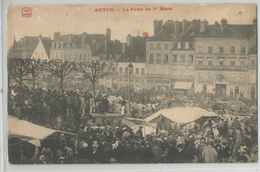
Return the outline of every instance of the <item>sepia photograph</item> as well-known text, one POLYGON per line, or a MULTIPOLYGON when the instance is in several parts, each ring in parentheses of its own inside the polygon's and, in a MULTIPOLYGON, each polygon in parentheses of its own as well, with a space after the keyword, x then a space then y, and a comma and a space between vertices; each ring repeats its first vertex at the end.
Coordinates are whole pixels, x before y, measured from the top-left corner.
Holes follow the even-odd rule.
POLYGON ((95 5, 14 5, 8 6, 7 23, 7 43, 7 78, 8 90, 7 94, 8 106, 7 120, 8 130, 8 164, 84 164, 195 163, 258 163, 258 123, 257 48, 257 4, 149 4, 95 5))

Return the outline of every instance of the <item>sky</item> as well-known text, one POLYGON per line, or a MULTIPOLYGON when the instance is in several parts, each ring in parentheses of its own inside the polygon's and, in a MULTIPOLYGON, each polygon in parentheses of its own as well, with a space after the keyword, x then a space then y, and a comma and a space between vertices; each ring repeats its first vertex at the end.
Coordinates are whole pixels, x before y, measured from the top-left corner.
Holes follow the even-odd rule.
POLYGON ((11 46, 13 41, 14 35, 17 41, 24 36, 37 36, 40 34, 44 37, 50 37, 53 39, 54 32, 59 32, 62 34, 80 34, 84 32, 91 34, 105 34, 107 28, 111 28, 111 40, 117 39, 125 43, 127 35, 137 36, 139 31, 139 35, 142 36, 144 32, 148 32, 149 36, 153 35, 153 20, 163 20, 164 23, 168 20, 181 21, 184 19, 189 20, 198 19, 202 20, 206 19, 210 24, 214 24, 215 20, 219 22, 223 18, 227 19, 229 24, 252 24, 254 18, 256 18, 256 4, 150 4, 152 5, 146 4, 144 5, 33 5, 21 6, 19 5, 9 6, 7 19, 8 23, 7 34, 8 39, 7 44, 8 50, 11 46), (32 16, 26 18, 22 16, 22 7, 32 7, 32 16), (115 10, 111 12, 96 12, 101 8, 112 8, 115 10), (168 10, 160 10, 160 8, 168 8, 168 10), (147 7, 151 9, 151 11, 146 11, 147 7))

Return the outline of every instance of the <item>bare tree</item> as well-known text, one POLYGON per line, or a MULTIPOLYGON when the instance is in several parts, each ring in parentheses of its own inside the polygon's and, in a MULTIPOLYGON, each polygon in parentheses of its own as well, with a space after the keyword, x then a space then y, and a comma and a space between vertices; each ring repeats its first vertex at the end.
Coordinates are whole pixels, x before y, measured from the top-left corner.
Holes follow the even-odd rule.
POLYGON ((84 77, 84 78, 89 79, 92 85, 93 94, 93 98, 95 98, 95 89, 96 81, 108 75, 112 67, 112 64, 106 64, 105 62, 101 63, 97 62, 81 62, 77 64, 77 68, 78 72, 82 73, 84 77))
POLYGON ((17 82, 18 82, 18 83, 21 89, 23 86, 23 82, 24 80, 28 80, 29 79, 24 77, 27 76, 29 72, 28 71, 28 61, 29 63, 28 59, 24 59, 18 58, 20 59, 13 58, 15 59, 9 60, 8 69, 9 71, 10 69, 10 73, 13 79, 17 82))
POLYGON ((69 77, 67 77, 75 68, 75 63, 73 62, 65 61, 61 61, 51 60, 46 64, 48 65, 46 65, 49 70, 52 74, 53 75, 59 78, 60 80, 60 87, 61 91, 63 89, 63 85, 64 79, 69 79, 69 77))
POLYGON ((38 59, 28 59, 28 64, 27 66, 29 74, 31 74, 32 79, 31 77, 31 79, 33 83, 33 89, 35 89, 35 81, 37 76, 44 70, 46 65, 46 61, 38 59))

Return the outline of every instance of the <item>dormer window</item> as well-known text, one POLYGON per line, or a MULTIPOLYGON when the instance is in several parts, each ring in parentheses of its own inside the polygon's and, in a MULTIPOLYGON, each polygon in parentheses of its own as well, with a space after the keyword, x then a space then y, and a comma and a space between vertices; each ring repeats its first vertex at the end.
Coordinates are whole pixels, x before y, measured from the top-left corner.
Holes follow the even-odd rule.
POLYGON ((185 49, 189 49, 189 42, 186 42, 185 45, 185 49))
POLYGON ((136 57, 136 61, 140 61, 140 56, 138 54, 136 57))
POLYGON ((128 56, 126 54, 125 59, 126 62, 128 60, 128 56))

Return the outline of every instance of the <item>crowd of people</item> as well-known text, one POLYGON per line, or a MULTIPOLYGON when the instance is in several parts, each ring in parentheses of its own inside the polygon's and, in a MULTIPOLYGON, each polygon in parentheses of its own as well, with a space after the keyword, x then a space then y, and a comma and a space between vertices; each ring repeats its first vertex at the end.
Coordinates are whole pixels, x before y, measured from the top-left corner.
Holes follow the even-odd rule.
MULTIPOLYGON (((22 91, 13 87, 8 106, 8 113, 25 120, 59 130, 66 130, 65 126, 70 124, 72 118, 75 122, 72 130, 76 135, 54 135, 42 142, 39 150, 29 156, 26 152, 23 143, 14 144, 14 146, 9 146, 9 157, 11 157, 12 163, 22 164, 33 163, 47 164, 76 163, 184 163, 188 162, 209 163, 222 162, 226 163, 231 162, 257 162, 258 142, 257 111, 247 111, 248 114, 244 117, 232 114, 220 118, 204 119, 192 127, 180 126, 174 129, 164 130, 160 121, 157 125, 156 133, 144 135, 141 125, 137 132, 133 132, 133 129, 121 123, 110 125, 104 125, 104 120, 100 125, 96 125, 97 120, 88 119, 86 124, 81 122, 85 114, 110 112, 114 110, 115 102, 109 102, 108 99, 109 94, 123 97, 119 102, 122 114, 126 114, 127 104, 125 100, 125 96, 118 93, 114 93, 99 91, 94 98, 91 93, 87 92, 56 90, 47 90, 40 88, 33 90, 26 86, 22 91)), ((156 95, 152 95, 152 91, 147 91, 133 92, 132 97, 131 118, 144 118, 162 109, 175 107, 196 106, 203 108, 207 110, 212 110, 212 106, 216 103, 215 96, 211 94, 191 93, 184 95, 170 92, 165 95, 163 99, 157 99, 156 95)), ((252 101, 245 99, 240 99, 248 106, 253 105, 252 101)))

